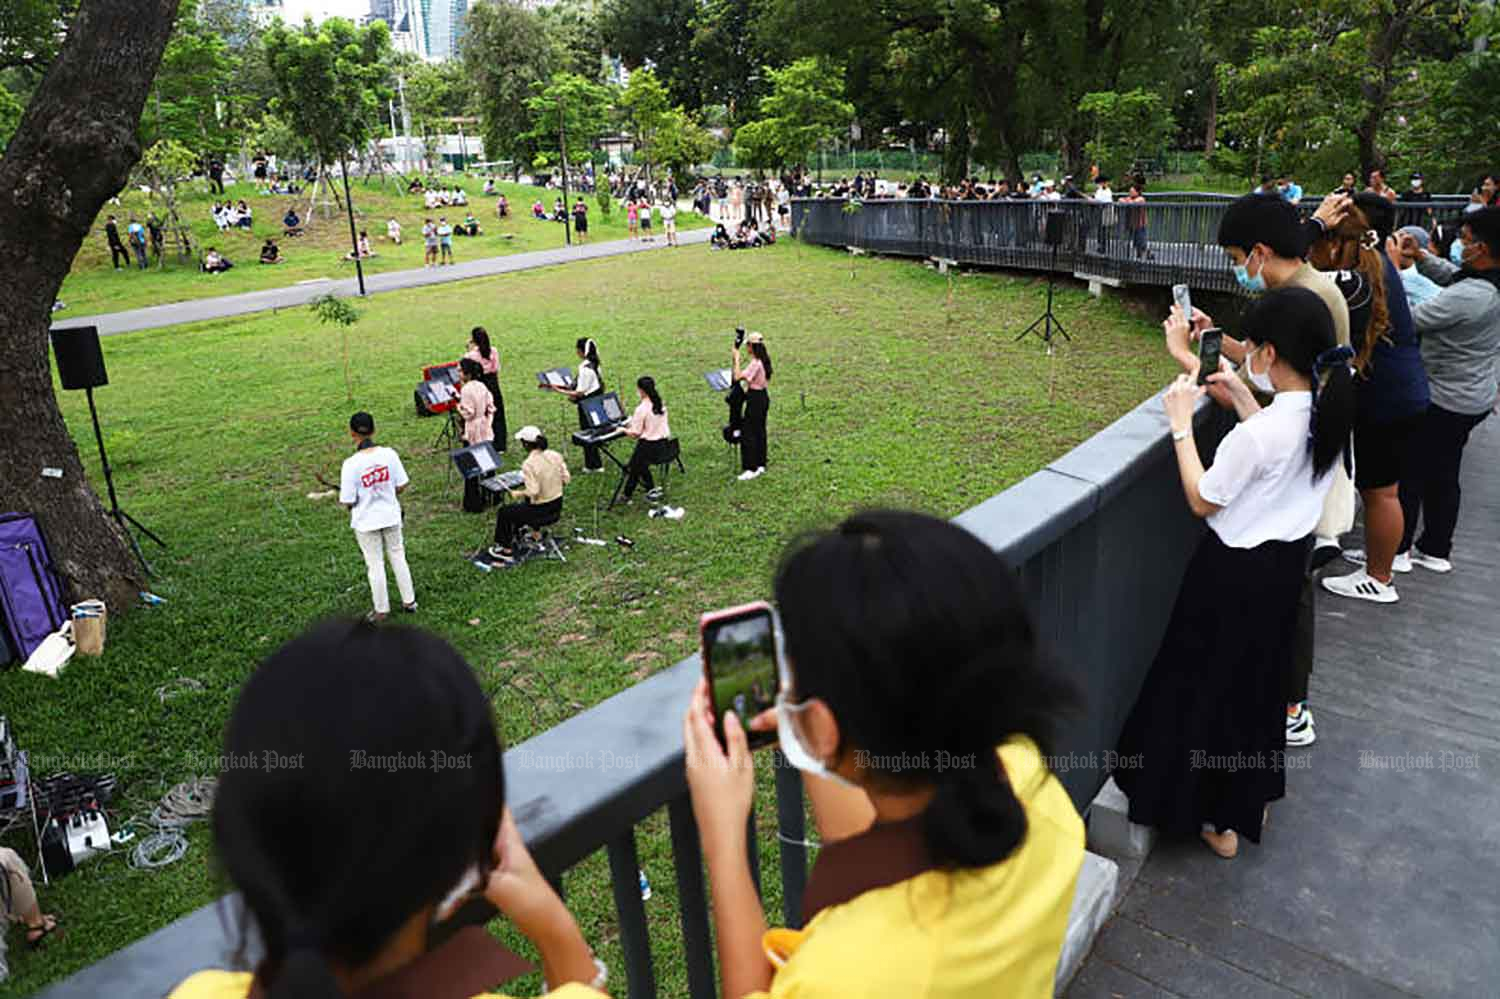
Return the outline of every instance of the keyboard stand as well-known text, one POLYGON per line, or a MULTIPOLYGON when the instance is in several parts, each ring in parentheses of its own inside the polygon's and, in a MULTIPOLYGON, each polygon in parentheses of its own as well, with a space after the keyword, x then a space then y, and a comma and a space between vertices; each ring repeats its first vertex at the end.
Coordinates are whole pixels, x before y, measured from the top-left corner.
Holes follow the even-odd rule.
POLYGON ((618 501, 628 475, 628 465, 620 460, 614 453, 611 446, 617 442, 631 438, 621 436, 597 445, 602 454, 618 467, 620 475, 616 483, 606 510, 612 509, 618 501))

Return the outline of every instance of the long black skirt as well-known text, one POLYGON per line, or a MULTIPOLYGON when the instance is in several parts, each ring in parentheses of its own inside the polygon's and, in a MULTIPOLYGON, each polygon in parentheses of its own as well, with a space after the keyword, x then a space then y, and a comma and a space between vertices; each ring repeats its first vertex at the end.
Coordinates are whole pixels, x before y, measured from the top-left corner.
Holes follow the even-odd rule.
POLYGON ((506 450, 508 442, 508 435, 504 403, 497 377, 493 372, 482 376, 481 382, 489 389, 495 405, 495 409, 492 419, 492 427, 494 434, 494 446, 496 451, 502 452, 506 450))
POLYGON ((1131 821, 1159 828, 1166 835, 1195 835, 1205 823, 1259 841, 1264 806, 1285 796, 1285 666, 1294 649, 1299 596, 1311 540, 1265 543, 1253 549, 1231 549, 1209 530, 1189 563, 1160 649, 1119 741, 1113 777, 1129 798, 1131 821))

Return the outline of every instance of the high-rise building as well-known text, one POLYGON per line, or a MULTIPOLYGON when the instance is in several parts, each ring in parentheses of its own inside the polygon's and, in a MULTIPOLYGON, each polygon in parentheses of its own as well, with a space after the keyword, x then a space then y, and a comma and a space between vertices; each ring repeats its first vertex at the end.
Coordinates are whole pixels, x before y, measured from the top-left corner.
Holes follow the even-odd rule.
POLYGON ((433 60, 447 59, 456 55, 463 28, 463 20, 469 5, 467 0, 417 0, 423 10, 426 33, 426 57, 433 60))

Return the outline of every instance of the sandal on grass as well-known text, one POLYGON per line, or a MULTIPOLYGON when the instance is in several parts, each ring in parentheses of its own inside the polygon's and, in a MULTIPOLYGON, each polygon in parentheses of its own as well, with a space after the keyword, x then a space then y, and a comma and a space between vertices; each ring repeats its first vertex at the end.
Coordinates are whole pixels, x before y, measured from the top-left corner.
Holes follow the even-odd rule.
POLYGON ((54 915, 43 915, 41 925, 35 926, 28 925, 26 929, 26 939, 27 947, 32 950, 37 950, 43 947, 49 936, 55 933, 62 936, 59 922, 54 915))

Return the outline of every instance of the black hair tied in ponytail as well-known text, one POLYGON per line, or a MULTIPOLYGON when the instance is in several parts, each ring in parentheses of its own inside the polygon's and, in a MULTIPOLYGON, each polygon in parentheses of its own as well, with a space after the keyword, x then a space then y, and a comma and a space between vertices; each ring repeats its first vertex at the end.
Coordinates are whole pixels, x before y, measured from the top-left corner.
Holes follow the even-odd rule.
POLYGON ((839 725, 842 754, 854 753, 862 782, 894 791, 935 791, 922 819, 926 843, 936 865, 949 869, 982 868, 1007 858, 1025 838, 1027 820, 1020 799, 1030 788, 1013 788, 996 752, 1011 737, 1026 736, 1046 755, 1057 720, 1077 702, 1074 688, 1041 654, 1022 590, 1007 564, 975 536, 950 522, 910 512, 874 511, 854 515, 834 531, 815 536, 789 553, 776 579, 776 594, 796 698, 823 699, 839 725))
POLYGON ((641 376, 637 382, 637 386, 640 391, 644 392, 651 403, 653 413, 660 415, 665 412, 664 405, 653 378, 649 376, 641 376))

